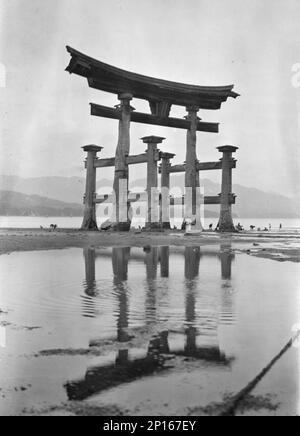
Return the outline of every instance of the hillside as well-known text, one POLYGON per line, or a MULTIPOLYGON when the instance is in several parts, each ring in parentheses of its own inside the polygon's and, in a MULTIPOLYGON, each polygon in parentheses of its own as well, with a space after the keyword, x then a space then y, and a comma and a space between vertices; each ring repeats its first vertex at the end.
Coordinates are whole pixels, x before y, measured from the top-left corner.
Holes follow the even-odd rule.
POLYGON ((83 210, 83 206, 72 203, 67 203, 35 195, 30 195, 9 191, 0 191, 0 215, 17 216, 51 216, 55 217, 60 216, 82 216, 83 210))
MULTIPOLYGON (((43 208, 55 209, 63 214, 69 215, 68 210, 72 209, 71 215, 81 215, 82 211, 81 205, 85 186, 85 182, 84 178, 78 177, 67 178, 63 177, 48 177, 23 179, 16 176, 0 176, 0 191, 12 191, 29 196, 38 196, 35 200, 39 197, 45 200, 38 203, 38 210, 50 216, 51 211, 45 212, 43 208), (54 199, 63 203, 49 203, 50 199, 54 199)), ((300 199, 293 199, 274 193, 270 193, 257 189, 245 187, 237 184, 234 187, 234 193, 238 195, 237 203, 234 207, 234 214, 241 218, 300 218, 300 199)), ((220 191, 220 186, 208 179, 202 179, 201 184, 204 188, 205 195, 217 195, 220 191)), ((172 187, 176 186, 183 190, 184 186, 184 174, 179 175, 173 175, 171 178, 172 187)), ((1 206, 0 213, 11 214, 17 206, 17 201, 12 202, 14 206, 10 203, 9 208, 1 201, 1 206)), ((97 188, 106 187, 110 190, 112 186, 112 180, 103 179, 97 181, 97 188)), ((131 188, 138 187, 145 187, 146 183, 145 179, 135 181, 130 184, 131 188)), ((216 213, 218 212, 218 206, 210 206, 209 209, 216 213)), ((23 199, 27 208, 26 211, 31 207, 29 200, 23 199)))
MULTIPOLYGON (((293 199, 274 193, 268 193, 258 189, 245 187, 238 184, 234 184, 233 191, 237 196, 236 204, 233 208, 234 215, 241 218, 300 218, 300 198, 293 199)), ((204 189, 204 194, 208 196, 220 194, 220 185, 211 181, 208 179, 201 179, 201 185, 204 189)), ((183 192, 184 188, 184 174, 179 175, 174 175, 171 179, 171 189, 175 187, 180 188, 183 192)), ((146 182, 143 180, 137 180, 131 185, 142 186, 146 182)), ((219 211, 219 206, 208 206, 212 211, 219 211)))

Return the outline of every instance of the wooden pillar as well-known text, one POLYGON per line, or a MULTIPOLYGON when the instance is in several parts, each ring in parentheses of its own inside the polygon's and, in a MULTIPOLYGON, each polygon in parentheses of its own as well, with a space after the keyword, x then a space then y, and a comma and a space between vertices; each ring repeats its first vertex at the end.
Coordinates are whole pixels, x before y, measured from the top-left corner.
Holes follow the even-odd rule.
POLYGON ((200 172, 198 169, 196 172, 196 187, 200 188, 200 172))
POLYGON ((157 313, 157 282, 158 256, 159 247, 148 247, 148 246, 144 248, 145 255, 146 275, 148 287, 146 294, 145 306, 146 318, 146 324, 148 327, 152 326, 157 325, 157 321, 156 317, 157 313))
POLYGON ((162 161, 161 166, 161 192, 160 215, 160 224, 162 229, 169 230, 170 228, 170 164, 170 159, 174 158, 175 154, 161 152, 160 155, 162 161))
POLYGON ((146 228, 149 230, 156 229, 160 227, 159 223, 158 208, 159 204, 158 203, 159 198, 157 194, 158 182, 158 172, 157 163, 160 158, 160 154, 157 148, 157 144, 162 143, 165 138, 160 137, 156 136, 150 136, 142 138, 143 142, 147 144, 147 182, 147 193, 148 197, 147 216, 146 228), (152 209, 157 207, 157 219, 156 216, 156 211, 152 209))
POLYGON ((196 294, 197 284, 195 280, 199 275, 200 260, 201 254, 200 247, 186 247, 184 255, 185 255, 185 271, 186 285, 185 308, 185 317, 187 326, 186 331, 186 337, 185 352, 189 355, 194 355, 196 348, 196 344, 197 332, 195 327, 196 311, 196 294))
POLYGON ((85 208, 84 209, 84 216, 81 228, 83 230, 98 230, 96 218, 96 206, 95 202, 96 188, 96 169, 94 163, 98 153, 104 148, 94 145, 88 145, 81 148, 87 153, 86 168, 86 189, 84 199, 85 208))
POLYGON ((85 263, 85 279, 83 284, 84 292, 81 296, 82 304, 82 316, 88 318, 97 318, 98 314, 97 313, 96 302, 95 297, 97 296, 98 292, 95 267, 96 261, 96 255, 95 248, 89 247, 83 248, 83 252, 85 263))
POLYGON ((227 280, 231 279, 232 263, 232 262, 235 258, 235 254, 232 251, 232 245, 230 244, 221 244, 221 250, 219 256, 221 263, 221 271, 222 279, 226 279, 227 280))
POLYGON ((170 255, 169 250, 169 246, 164 246, 160 247, 160 259, 161 273, 161 277, 164 278, 168 278, 169 276, 169 257, 170 255))
POLYGON ((89 286, 93 287, 94 285, 96 280, 95 275, 95 261, 96 257, 95 253, 95 249, 90 247, 88 247, 83 250, 85 262, 85 282, 88 288, 89 286))
POLYGON ((128 266, 130 255, 131 248, 115 247, 112 252, 112 262, 114 278, 114 291, 117 296, 119 303, 118 313, 117 328, 117 338, 118 342, 127 342, 129 339, 128 331, 129 321, 129 305, 127 289, 126 282, 128 278, 128 266))
POLYGON ((201 253, 200 247, 187 247, 186 246, 184 255, 185 257, 185 278, 188 280, 192 281, 197 277, 199 276, 199 272, 201 253))
POLYGON ((128 216, 129 204, 126 199, 128 194, 128 178, 129 174, 128 170, 127 157, 130 151, 130 130, 131 112, 135 109, 129 105, 132 99, 132 95, 128 93, 119 94, 120 105, 117 106, 121 113, 119 124, 119 134, 115 157, 115 163, 114 190, 116 201, 115 207, 116 217, 116 224, 115 229, 119 231, 129 231, 131 223, 128 216))
POLYGON ((218 150, 223 153, 222 162, 222 177, 221 200, 220 214, 219 225, 219 232, 236 232, 232 217, 232 206, 230 200, 230 196, 232 193, 232 166, 231 164, 233 159, 231 154, 238 150, 238 147, 230 146, 226 146, 218 147, 218 150))
MULTIPOLYGON (((188 190, 185 196, 186 207, 185 216, 186 219, 190 219, 197 224, 197 229, 202 230, 202 226, 199 220, 200 213, 197 213, 197 195, 197 189, 198 185, 197 178, 197 153, 196 149, 197 133, 197 126, 199 119, 197 115, 199 108, 195 106, 185 108, 188 112, 188 116, 186 117, 190 122, 190 127, 187 131, 186 158, 185 186, 188 190)), ((199 203, 198 207, 200 207, 199 203)))

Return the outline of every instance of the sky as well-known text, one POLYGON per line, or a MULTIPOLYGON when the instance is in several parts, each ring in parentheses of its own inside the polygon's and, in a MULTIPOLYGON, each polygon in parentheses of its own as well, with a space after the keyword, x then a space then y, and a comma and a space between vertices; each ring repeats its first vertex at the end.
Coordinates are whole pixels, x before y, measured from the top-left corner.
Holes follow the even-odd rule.
MULTIPOLYGON (((234 183, 292 196, 299 196, 300 176, 300 77, 297 73, 300 62, 300 0, 41 0, 0 0, 0 174, 28 177, 84 175, 82 145, 95 144, 103 146, 102 157, 113 157, 117 143, 118 121, 91 117, 89 102, 112 106, 119 104, 116 95, 89 89, 86 79, 64 72, 70 58, 64 46, 70 46, 102 61, 127 70, 151 76, 198 85, 235 85, 234 90, 242 95, 237 99, 230 99, 217 111, 200 111, 199 116, 205 121, 220 122, 220 134, 197 132, 197 158, 203 162, 220 159, 216 146, 227 144, 238 145, 238 165, 234 173, 234 183)), ((167 138, 160 149, 176 153, 175 164, 185 161, 186 131, 131 123, 131 153, 136 154, 144 152, 145 146, 139 139, 144 136, 157 135, 167 138)), ((129 168, 131 180, 143 177, 146 169, 143 165, 129 168)), ((150 111, 147 102, 135 99, 131 103, 139 111, 150 111)), ((113 169, 100 169, 97 177, 113 178, 113 169)), ((182 117, 186 115, 185 108, 172 106, 172 115, 182 117)), ((203 175, 216 181, 220 176, 220 172, 208 172, 203 175)))

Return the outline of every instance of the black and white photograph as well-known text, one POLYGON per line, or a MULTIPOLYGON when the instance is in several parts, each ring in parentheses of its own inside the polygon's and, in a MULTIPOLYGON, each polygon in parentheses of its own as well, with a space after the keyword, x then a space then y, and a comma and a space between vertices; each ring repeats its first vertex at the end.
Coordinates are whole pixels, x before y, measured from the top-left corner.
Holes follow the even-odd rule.
POLYGON ((199 432, 201 417, 300 416, 300 0, 0 0, 0 416, 98 417, 98 432, 119 431, 130 434, 153 431, 199 432))

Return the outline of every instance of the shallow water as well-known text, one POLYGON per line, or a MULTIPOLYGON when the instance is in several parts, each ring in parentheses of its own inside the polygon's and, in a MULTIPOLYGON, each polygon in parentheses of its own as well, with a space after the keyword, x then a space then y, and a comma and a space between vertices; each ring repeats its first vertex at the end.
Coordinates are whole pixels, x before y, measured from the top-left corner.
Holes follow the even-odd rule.
MULTIPOLYGON (((126 413, 174 414, 201 413, 206 406, 223 402, 225 397, 239 392, 268 364, 292 336, 293 325, 300 321, 299 265, 251 257, 241 253, 235 254, 229 244, 217 247, 161 247, 97 249, 93 248, 21 253, 0 256, 0 321, 3 339, 5 329, 5 346, 0 347, 0 372, 3 376, 0 385, 0 414, 33 412, 54 406, 61 410, 68 410, 74 399, 81 402, 88 408, 97 405, 114 406, 126 413)), ((299 348, 291 348, 252 392, 257 413, 299 415, 299 348)), ((252 414, 254 405, 241 409, 237 413, 252 414)))

